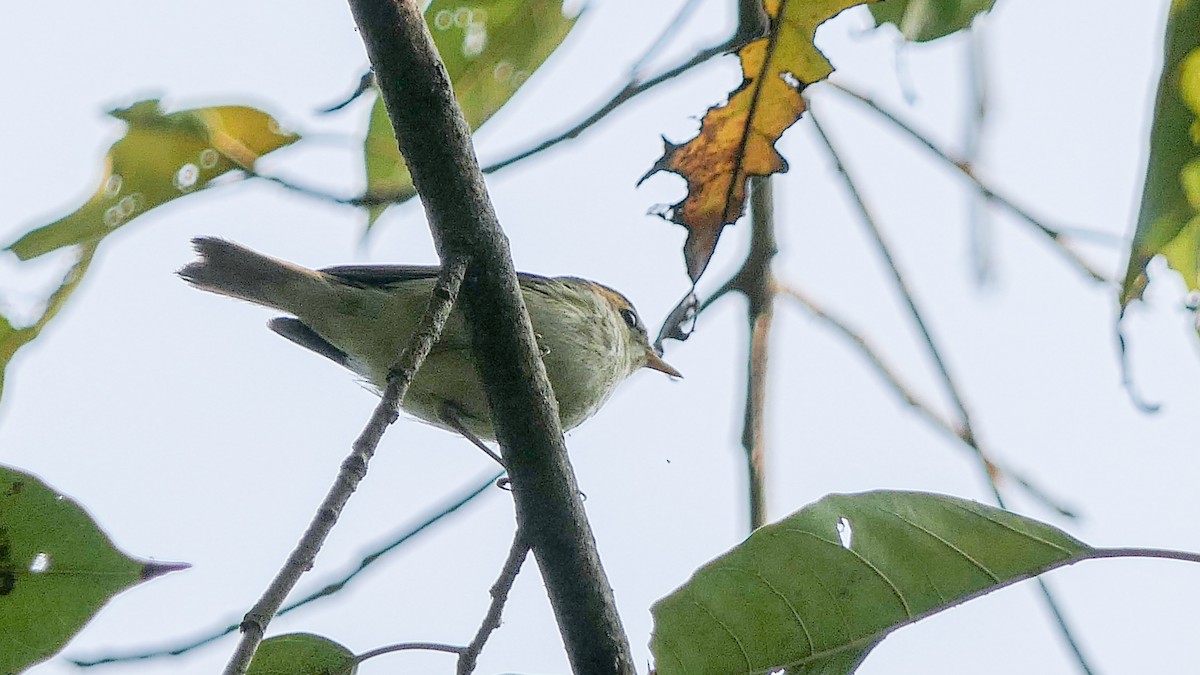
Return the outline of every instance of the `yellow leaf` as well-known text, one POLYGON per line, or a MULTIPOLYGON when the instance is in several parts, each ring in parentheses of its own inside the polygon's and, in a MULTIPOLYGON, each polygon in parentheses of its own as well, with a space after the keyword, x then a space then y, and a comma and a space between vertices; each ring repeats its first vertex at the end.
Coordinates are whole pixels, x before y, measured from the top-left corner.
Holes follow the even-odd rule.
POLYGON ((833 68, 812 42, 818 26, 847 8, 876 0, 768 0, 764 5, 771 24, 767 35, 746 45, 739 51, 744 80, 728 97, 728 103, 710 108, 703 119, 699 135, 682 146, 667 142, 665 152, 647 175, 660 171, 676 172, 687 181, 689 195, 670 209, 669 218, 690 230, 684 251, 688 274, 695 281, 704 272, 724 226, 732 224, 743 214, 747 178, 785 172, 788 164, 774 147, 783 132, 798 120, 806 108, 801 93, 806 86, 828 77, 833 68))
POLYGON ((157 100, 148 100, 109 113, 128 124, 126 135, 114 144, 107 155, 99 187, 90 199, 76 211, 58 220, 30 231, 9 247, 23 261, 66 246, 94 242, 148 210, 182 196, 204 189, 215 178, 234 169, 251 169, 259 156, 295 142, 300 136, 281 129, 271 116, 253 108, 242 106, 220 106, 164 113, 157 100))

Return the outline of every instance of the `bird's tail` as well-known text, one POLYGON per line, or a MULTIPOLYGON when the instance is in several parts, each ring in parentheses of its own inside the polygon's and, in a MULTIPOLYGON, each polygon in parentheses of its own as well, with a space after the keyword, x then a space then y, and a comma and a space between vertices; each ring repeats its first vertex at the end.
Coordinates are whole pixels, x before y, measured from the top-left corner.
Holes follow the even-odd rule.
POLYGON ((192 241, 199 256, 198 260, 187 265, 178 272, 183 279, 203 290, 240 299, 296 314, 298 300, 311 296, 314 287, 328 284, 321 274, 306 268, 263 255, 233 243, 218 238, 200 237, 192 241))

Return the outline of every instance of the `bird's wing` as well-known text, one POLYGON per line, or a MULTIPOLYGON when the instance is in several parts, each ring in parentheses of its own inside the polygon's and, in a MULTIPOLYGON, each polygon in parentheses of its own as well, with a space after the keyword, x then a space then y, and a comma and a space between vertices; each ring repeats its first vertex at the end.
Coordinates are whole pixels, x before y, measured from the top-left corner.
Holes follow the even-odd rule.
POLYGON ((347 265, 324 268, 318 271, 335 277, 344 282, 363 287, 385 287, 407 281, 436 278, 441 268, 437 266, 382 264, 378 265, 347 265))

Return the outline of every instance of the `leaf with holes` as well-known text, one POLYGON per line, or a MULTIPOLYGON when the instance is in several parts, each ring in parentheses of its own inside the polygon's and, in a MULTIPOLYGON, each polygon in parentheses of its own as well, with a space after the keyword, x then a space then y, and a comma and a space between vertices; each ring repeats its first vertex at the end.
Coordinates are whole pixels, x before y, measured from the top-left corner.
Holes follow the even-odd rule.
POLYGON ((703 118, 699 135, 684 145, 675 145, 666 140, 666 151, 645 177, 660 171, 675 172, 687 181, 688 195, 663 215, 689 229, 684 251, 687 271, 693 282, 699 278, 709 262, 723 228, 735 222, 743 214, 747 179, 787 171, 787 163, 774 146, 784 131, 797 121, 806 109, 801 93, 806 86, 828 77, 833 68, 812 42, 818 26, 847 8, 875 0, 766 0, 765 8, 770 20, 768 35, 746 45, 739 52, 744 80, 728 97, 728 103, 710 108, 703 118))
POLYGON ((885 636, 900 627, 983 594, 1095 554, 1096 550, 1050 526, 971 501, 924 493, 880 491, 860 494, 828 496, 775 524, 758 529, 744 543, 697 571, 687 583, 652 607, 655 624, 651 645, 658 675, 764 673, 786 668, 792 675, 850 673, 885 636))
POLYGON ((1181 274, 1188 288, 1194 292, 1200 291, 1200 146, 1200 2, 1172 2, 1167 27, 1163 67, 1158 88, 1154 119, 1150 134, 1150 152, 1139 215, 1121 295, 1122 308, 1141 297, 1146 284, 1145 268, 1153 257, 1163 255, 1170 268, 1181 274))
POLYGON ((164 113, 157 100, 146 100, 124 109, 112 110, 110 114, 128 125, 127 133, 110 148, 98 190, 82 207, 61 219, 28 232, 8 248, 24 261, 66 246, 98 241, 110 232, 155 207, 205 188, 218 176, 239 168, 251 169, 260 156, 295 142, 300 136, 283 130, 271 116, 254 108, 242 106, 219 106, 164 113))
POLYGON ((31 324, 20 328, 15 327, 6 317, 0 316, 0 400, 2 400, 4 388, 4 375, 8 365, 18 349, 35 339, 58 312, 78 286, 90 265, 97 247, 97 243, 92 243, 80 247, 79 256, 76 261, 68 270, 58 288, 52 292, 40 317, 31 324))
POLYGON ((187 566, 138 561, 119 552, 77 503, 55 492, 35 477, 0 465, 0 673, 16 673, 57 653, 112 596, 141 582, 187 566))
MULTIPOLYGON (((500 109, 563 41, 575 22, 575 17, 565 15, 563 0, 433 0, 426 12, 427 21, 454 87, 456 97, 470 127, 475 130, 500 109)), ((398 150, 394 132, 381 99, 377 98, 372 110, 364 149, 368 230, 388 206, 416 195, 411 176, 398 150)))
POLYGON ((351 675, 357 671, 357 663, 354 654, 341 644, 318 635, 305 633, 296 633, 276 636, 263 641, 256 651, 246 675, 351 675))
POLYGON ((869 7, 878 27, 890 23, 896 26, 906 40, 913 42, 926 42, 938 39, 968 28, 977 15, 990 11, 996 0, 885 0, 869 7))

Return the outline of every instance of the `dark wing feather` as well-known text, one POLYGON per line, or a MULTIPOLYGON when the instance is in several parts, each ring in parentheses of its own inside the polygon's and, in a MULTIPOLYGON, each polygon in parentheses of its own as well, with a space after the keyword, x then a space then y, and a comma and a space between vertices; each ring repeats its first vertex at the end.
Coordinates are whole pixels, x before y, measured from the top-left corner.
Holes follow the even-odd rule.
POLYGON ((347 368, 351 367, 347 354, 327 341, 305 324, 298 319, 281 317, 272 320, 267 324, 271 330, 297 344, 326 357, 347 368))
POLYGON ((401 265, 384 265, 347 265, 324 268, 319 271, 337 278, 347 283, 363 287, 385 287, 401 282, 436 278, 440 271, 440 267, 436 266, 401 265))
MULTIPOLYGON (((324 268, 318 271, 335 277, 344 282, 362 287, 387 287, 401 282, 436 278, 442 269, 438 266, 381 264, 377 265, 347 265, 324 268)), ((544 292, 543 286, 555 280, 540 275, 518 272, 518 277, 523 286, 527 287, 533 286, 533 290, 544 292)))

